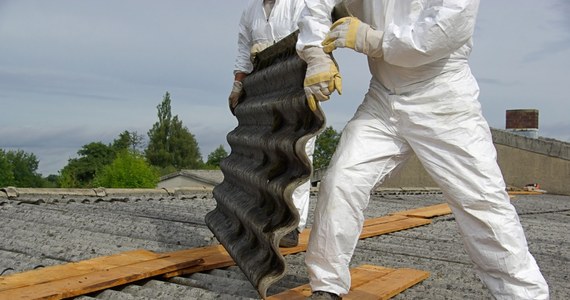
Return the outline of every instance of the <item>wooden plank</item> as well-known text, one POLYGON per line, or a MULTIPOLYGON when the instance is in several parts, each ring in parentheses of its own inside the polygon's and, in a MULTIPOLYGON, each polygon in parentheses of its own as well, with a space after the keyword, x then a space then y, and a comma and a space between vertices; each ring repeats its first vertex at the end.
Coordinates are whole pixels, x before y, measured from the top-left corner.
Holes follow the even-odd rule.
POLYGON ((545 192, 531 191, 508 191, 508 194, 511 195, 541 195, 545 194, 545 192))
MULTIPOLYGON (((204 263, 187 269, 174 271, 163 275, 164 277, 169 278, 219 268, 232 266, 236 264, 227 252, 222 245, 216 245, 214 246, 184 250, 168 253, 174 256, 182 254, 193 255, 194 258, 200 258, 204 260, 204 263)), ((310 230, 304 230, 299 237, 299 246, 288 248, 280 248, 281 255, 288 255, 306 251, 310 230)))
MULTIPOLYGON (((369 265, 365 265, 351 269, 351 288, 348 294, 343 296, 343 299, 365 300, 388 299, 400 293, 406 289, 424 280, 429 277, 429 273, 424 271, 409 269, 392 269, 369 265)), ((268 297, 267 300, 303 300, 311 295, 311 287, 307 284, 268 297)))
POLYGON ((428 272, 411 269, 398 269, 383 276, 374 277, 372 280, 351 290, 343 299, 350 300, 352 299, 357 300, 372 300, 389 299, 418 283, 428 278, 429 274, 428 272))
POLYGON ((309 285, 310 284, 306 284, 292 289, 287 290, 278 294, 270 296, 265 299, 270 300, 303 300, 307 299, 307 297, 311 296, 311 289, 309 285))
POLYGON ((6 290, 0 293, 0 299, 20 300, 35 299, 59 299, 73 297, 97 291, 106 289, 162 274, 179 269, 184 269, 202 263, 202 260, 188 260, 185 256, 173 257, 166 256, 156 259, 113 268, 80 275, 19 288, 6 290))
POLYGON ((445 203, 424 207, 394 213, 391 215, 400 215, 412 217, 425 218, 432 218, 438 216, 446 215, 452 213, 450 207, 445 203))
POLYGON ((364 227, 361 233, 360 238, 367 238, 384 234, 391 233, 420 226, 426 225, 431 223, 430 219, 416 218, 406 218, 398 221, 382 224, 375 225, 364 227))
POLYGON ((375 218, 367 219, 364 222, 363 227, 372 226, 376 225, 389 223, 396 222, 407 219, 408 217, 404 215, 387 215, 389 216, 384 216, 375 218))
POLYGON ((0 292, 11 289, 34 285, 55 280, 63 279, 93 272, 131 264, 155 259, 166 256, 163 254, 159 254, 145 250, 133 250, 109 256, 99 257, 87 260, 52 266, 6 276, 0 276, 0 292))
POLYGON ((387 268, 383 267, 378 267, 375 269, 365 268, 362 266, 357 267, 351 270, 351 291, 369 282, 371 278, 385 276, 390 273, 396 269, 387 268))
POLYGON ((217 245, 181 250, 168 253, 169 255, 174 256, 184 255, 190 259, 202 259, 203 263, 189 268, 176 270, 164 274, 163 277, 168 278, 190 274, 198 272, 231 266, 235 265, 235 263, 229 254, 221 244, 217 245))

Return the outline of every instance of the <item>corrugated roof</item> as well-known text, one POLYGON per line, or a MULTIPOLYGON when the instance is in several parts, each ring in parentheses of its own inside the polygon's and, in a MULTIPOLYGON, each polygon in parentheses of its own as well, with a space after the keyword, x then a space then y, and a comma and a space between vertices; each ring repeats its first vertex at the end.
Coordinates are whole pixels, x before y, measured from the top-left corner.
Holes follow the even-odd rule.
POLYGON ((161 177, 159 181, 163 181, 179 176, 184 176, 195 180, 201 182, 214 186, 222 182, 224 177, 222 172, 219 170, 186 170, 186 169, 178 172, 172 173, 161 177))
MULTIPOLYGON (((158 252, 165 252, 209 245, 218 243, 204 223, 204 215, 215 207, 215 201, 210 192, 182 191, 167 193, 163 190, 133 191, 129 193, 114 193, 110 196, 79 195, 44 193, 40 189, 8 200, 6 193, 0 193, 0 273, 7 275, 40 267, 87 259, 142 248, 158 252)), ((490 295, 474 274, 458 233, 453 217, 449 215, 433 219, 430 225, 361 240, 356 249, 351 265, 373 264, 393 268, 411 268, 429 271, 431 275, 428 279, 398 295, 394 299, 490 299, 490 295)), ((530 248, 550 286, 552 299, 570 299, 568 271, 570 259, 568 235, 570 228, 570 196, 534 195, 529 196, 516 196, 513 201, 526 232, 530 248)), ((82 299, 259 299, 257 292, 238 267, 230 267, 165 280, 156 278, 77 298, 82 299)), ((441 194, 417 193, 410 190, 406 192, 378 193, 372 197, 365 216, 376 217, 390 213, 444 202, 441 194)), ((304 253, 286 256, 287 267, 286 276, 269 289, 268 296, 286 289, 307 283, 304 253)), ((311 203, 314 208, 315 195, 311 196, 311 203)), ((312 212, 309 218, 309 228, 312 220, 312 212)))

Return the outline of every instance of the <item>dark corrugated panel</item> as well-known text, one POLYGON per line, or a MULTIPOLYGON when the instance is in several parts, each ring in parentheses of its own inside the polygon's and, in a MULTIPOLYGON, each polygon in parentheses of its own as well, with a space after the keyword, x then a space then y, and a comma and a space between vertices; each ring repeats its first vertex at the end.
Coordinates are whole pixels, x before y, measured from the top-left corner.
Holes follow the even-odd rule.
POLYGON ((307 105, 303 87, 306 65, 297 55, 295 50, 296 32, 258 55, 254 72, 248 76, 244 82, 245 93, 235 111, 238 122, 238 126, 228 134, 227 139, 232 152, 221 164, 221 169, 224 175, 224 181, 214 188, 213 193, 218 206, 206 216, 206 223, 263 297, 268 287, 282 277, 285 271, 285 262, 278 249, 279 240, 287 233, 295 229, 299 221, 299 217, 291 198, 293 190, 310 177, 312 166, 305 152, 306 141, 316 135, 324 126, 325 121, 322 111, 312 112, 307 105))

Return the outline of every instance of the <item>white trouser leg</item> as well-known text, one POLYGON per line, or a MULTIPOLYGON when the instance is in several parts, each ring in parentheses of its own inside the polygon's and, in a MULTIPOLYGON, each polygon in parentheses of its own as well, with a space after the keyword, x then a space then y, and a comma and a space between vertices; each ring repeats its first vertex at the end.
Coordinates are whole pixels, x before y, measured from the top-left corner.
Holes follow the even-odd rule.
POLYGON ((487 123, 476 106, 471 111, 467 110, 453 117, 443 118, 439 115, 432 119, 425 115, 420 119, 411 120, 416 124, 406 126, 405 137, 428 172, 439 185, 447 198, 461 232, 467 251, 475 266, 476 271, 496 299, 548 299, 548 287, 533 257, 529 252, 526 239, 517 214, 509 199, 501 172, 496 162, 496 153, 487 123))
POLYGON ((363 210, 367 207, 371 190, 377 182, 410 156, 409 146, 404 142, 393 137, 392 131, 361 107, 355 116, 344 129, 338 146, 327 171, 321 183, 315 216, 306 256, 306 263, 308 268, 311 288, 314 292, 318 290, 332 292, 340 295, 348 293, 350 286, 349 264, 361 231, 364 219, 363 210))
MULTIPOLYGON (((295 189, 292 196, 293 203, 297 209, 299 213, 300 219, 297 229, 300 232, 302 232, 306 225, 309 209, 310 190, 311 184, 309 180, 304 183, 295 189)), ((311 163, 313 162, 313 155, 315 146, 316 136, 307 141, 305 148, 306 153, 311 163)))

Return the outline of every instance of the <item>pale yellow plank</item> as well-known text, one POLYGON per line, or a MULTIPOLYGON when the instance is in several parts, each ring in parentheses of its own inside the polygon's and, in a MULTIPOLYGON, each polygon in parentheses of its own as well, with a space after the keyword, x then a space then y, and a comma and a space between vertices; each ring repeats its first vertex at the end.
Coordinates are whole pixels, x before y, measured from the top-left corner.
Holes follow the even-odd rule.
MULTIPOLYGON (((348 294, 342 297, 343 299, 352 300, 367 300, 388 299, 400 293, 406 289, 424 280, 429 277, 429 273, 423 271, 411 269, 392 269, 369 265, 365 265, 351 269, 351 288, 348 294)), ((268 297, 267 300, 303 300, 311 295, 311 290, 308 284, 268 297)))
POLYGON ((348 295, 344 296, 343 299, 350 300, 372 300, 389 299, 418 283, 428 278, 429 274, 428 272, 411 269, 398 269, 383 276, 373 278, 372 280, 351 290, 348 295))
POLYGON ((113 268, 106 270, 102 270, 58 280, 54 280, 30 286, 7 290, 0 292, 0 299, 20 300, 35 299, 59 299, 72 297, 110 288, 132 282, 170 272, 174 270, 183 269, 202 263, 202 260, 198 260, 188 261, 184 256, 178 257, 165 257, 156 259, 113 268))
POLYGON ((431 221, 427 219, 419 218, 406 218, 401 220, 393 222, 383 224, 368 226, 363 228, 361 233, 360 238, 367 238, 384 234, 391 233, 420 226, 426 225, 431 223, 431 221))
POLYGON ((38 284, 55 280, 63 279, 93 272, 144 261, 156 259, 164 256, 164 255, 145 250, 136 250, 119 253, 114 255, 99 257, 87 260, 59 265, 52 266, 6 276, 0 277, 0 291, 38 284))
POLYGON ((445 203, 424 207, 394 213, 391 215, 400 215, 412 217, 425 218, 432 218, 438 216, 446 215, 452 213, 450 207, 445 203))

